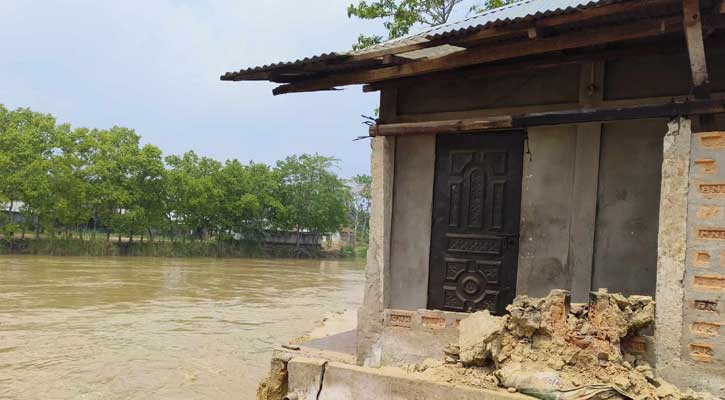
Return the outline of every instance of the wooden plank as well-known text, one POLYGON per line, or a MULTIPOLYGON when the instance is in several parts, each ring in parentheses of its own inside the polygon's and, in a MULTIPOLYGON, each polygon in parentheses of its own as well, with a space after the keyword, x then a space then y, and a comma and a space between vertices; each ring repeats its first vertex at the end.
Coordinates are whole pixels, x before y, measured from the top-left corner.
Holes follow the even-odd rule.
POLYGON ((708 96, 706 87, 709 81, 707 67, 701 17, 700 12, 700 0, 683 0, 683 21, 690 63, 690 67, 693 81, 694 93, 700 97, 706 97, 708 96))
POLYGON ((560 125, 654 118, 660 118, 725 113, 725 98, 714 100, 698 100, 690 101, 626 107, 608 107, 579 109, 541 113, 533 113, 509 116, 499 116, 486 118, 387 124, 380 124, 370 127, 369 136, 393 136, 423 134, 444 134, 470 132, 512 128, 524 128, 538 126, 560 125))
POLYGON ((696 115, 720 113, 725 112, 725 101, 721 99, 715 100, 700 100, 685 102, 626 107, 604 108, 593 108, 556 112, 526 114, 512 117, 514 127, 540 126, 598 122, 638 119, 671 117, 672 118, 683 115, 696 115))
POLYGON ((431 134, 454 133, 466 132, 484 130, 509 128, 512 127, 512 122, 510 117, 494 117, 496 118, 439 121, 416 123, 382 124, 371 126, 369 130, 369 135, 373 137, 378 136, 396 136, 416 134, 431 134))
POLYGON ((492 47, 475 48, 434 59, 420 61, 402 65, 341 74, 313 79, 292 84, 282 85, 273 90, 273 94, 277 95, 286 93, 312 91, 338 86, 367 83, 413 76, 501 60, 570 49, 592 46, 614 42, 639 39, 682 30, 681 18, 669 18, 662 20, 654 20, 592 30, 554 37, 538 39, 534 41, 529 40, 492 47))

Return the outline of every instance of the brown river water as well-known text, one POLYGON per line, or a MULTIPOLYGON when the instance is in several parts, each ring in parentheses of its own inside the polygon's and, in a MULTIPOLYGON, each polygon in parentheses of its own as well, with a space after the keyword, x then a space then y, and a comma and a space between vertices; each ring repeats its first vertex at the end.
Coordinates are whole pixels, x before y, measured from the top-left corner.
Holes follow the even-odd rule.
POLYGON ((253 399, 257 383, 267 371, 272 348, 313 329, 327 312, 339 312, 357 307, 361 301, 364 277, 363 261, 291 260, 32 257, 0 256, 0 399, 253 399))

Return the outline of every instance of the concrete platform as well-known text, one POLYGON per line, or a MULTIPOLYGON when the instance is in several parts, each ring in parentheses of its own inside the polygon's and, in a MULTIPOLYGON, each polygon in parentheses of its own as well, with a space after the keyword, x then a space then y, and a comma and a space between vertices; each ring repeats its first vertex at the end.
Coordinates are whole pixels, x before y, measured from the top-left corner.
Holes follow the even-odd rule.
POLYGON ((344 332, 321 338, 307 341, 300 344, 300 347, 312 349, 322 350, 350 355, 351 356, 355 356, 356 352, 357 336, 357 330, 352 330, 350 331, 344 332))
POLYGON ((297 400, 436 400, 445 399, 468 400, 532 400, 527 396, 503 392, 459 386, 441 382, 435 382, 417 378, 396 369, 386 368, 367 368, 336 362, 330 362, 320 359, 298 357, 290 360, 288 364, 290 393, 295 393, 297 400))

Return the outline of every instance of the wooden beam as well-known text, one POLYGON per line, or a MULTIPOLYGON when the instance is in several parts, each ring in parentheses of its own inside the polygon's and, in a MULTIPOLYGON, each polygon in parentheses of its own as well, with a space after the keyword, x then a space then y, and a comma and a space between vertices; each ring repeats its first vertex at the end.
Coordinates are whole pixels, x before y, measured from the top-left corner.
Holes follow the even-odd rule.
POLYGON ((570 49, 593 46, 607 43, 639 39, 682 30, 681 18, 670 18, 662 20, 653 20, 597 29, 535 40, 528 40, 491 47, 483 47, 470 49, 435 59, 419 61, 407 64, 370 70, 352 72, 317 78, 277 87, 273 92, 276 95, 295 92, 315 91, 336 86, 376 82, 424 74, 501 60, 570 49))
MULTIPOLYGON (((506 64, 483 65, 471 67, 465 72, 477 77, 490 77, 537 70, 554 68, 569 64, 578 64, 605 61, 622 57, 646 57, 656 54, 666 54, 680 50, 658 44, 644 46, 637 46, 614 49, 598 50, 584 53, 564 55, 557 53, 531 60, 505 63, 506 64)), ((367 84, 363 86, 363 92, 366 93, 378 91, 384 88, 395 87, 403 87, 407 85, 419 83, 421 78, 412 77, 402 79, 390 80, 367 84)), ((445 71, 427 76, 426 78, 437 82, 450 81, 456 81, 461 79, 461 71, 445 71)))
POLYGON ((674 118, 680 116, 688 116, 710 114, 725 113, 725 98, 715 100, 701 100, 625 107, 593 108, 516 115, 474 119, 459 119, 455 120, 389 124, 381 124, 370 127, 369 136, 392 136, 426 134, 450 134, 512 128, 524 128, 538 126, 561 125, 652 118, 674 118))
POLYGON ((420 134, 432 134, 457 133, 486 130, 512 128, 512 122, 511 117, 494 117, 496 118, 478 119, 471 119, 440 121, 413 123, 380 124, 369 127, 369 136, 394 136, 420 134))
POLYGON ((709 97, 709 91, 707 87, 709 82, 703 37, 702 20, 700 10, 700 0, 683 0, 683 22, 685 33, 693 83, 693 92, 699 97, 709 97))

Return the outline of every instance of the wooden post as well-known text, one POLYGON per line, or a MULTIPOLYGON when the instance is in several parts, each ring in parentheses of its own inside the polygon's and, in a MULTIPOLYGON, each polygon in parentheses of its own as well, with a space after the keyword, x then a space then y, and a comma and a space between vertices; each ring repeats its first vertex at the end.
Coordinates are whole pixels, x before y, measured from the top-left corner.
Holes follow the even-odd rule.
POLYGON ((709 90, 708 86, 709 82, 704 44, 703 40, 702 21, 700 11, 700 0, 683 0, 683 21, 690 63, 693 85, 694 94, 699 98, 709 98, 709 90))

